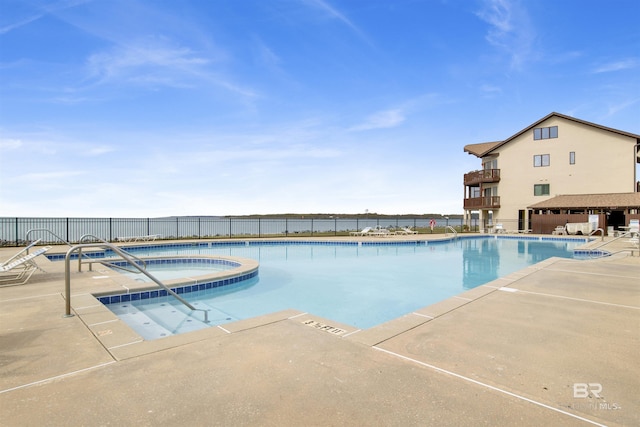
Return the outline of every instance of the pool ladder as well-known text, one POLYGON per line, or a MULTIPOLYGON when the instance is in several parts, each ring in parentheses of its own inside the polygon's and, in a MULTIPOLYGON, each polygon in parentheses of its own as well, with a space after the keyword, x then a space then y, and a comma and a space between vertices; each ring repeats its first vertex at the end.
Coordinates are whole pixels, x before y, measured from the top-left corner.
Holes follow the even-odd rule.
POLYGON ((445 228, 445 237, 448 234, 449 230, 454 233, 454 238, 455 240, 458 236, 456 235, 458 234, 456 230, 451 226, 447 225, 445 228))
POLYGON ((199 309, 195 307, 172 290, 136 262, 136 258, 126 252, 120 248, 108 242, 102 241, 98 243, 93 243, 79 244, 72 247, 68 250, 65 256, 65 297, 66 301, 65 312, 65 317, 71 317, 75 316, 71 312, 71 286, 70 263, 71 255, 78 250, 81 253, 82 248, 93 247, 98 247, 111 250, 117 254, 134 268, 146 276, 162 288, 167 291, 167 293, 175 298, 191 310, 194 311, 202 311, 204 314, 204 323, 209 323, 208 315, 208 311, 204 309, 199 309))

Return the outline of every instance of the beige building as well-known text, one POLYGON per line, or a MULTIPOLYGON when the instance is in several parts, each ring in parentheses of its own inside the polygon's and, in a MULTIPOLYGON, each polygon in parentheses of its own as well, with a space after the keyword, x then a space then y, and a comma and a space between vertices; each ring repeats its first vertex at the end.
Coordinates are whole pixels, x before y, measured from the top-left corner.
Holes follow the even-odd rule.
POLYGON ((482 169, 464 174, 465 193, 464 202, 465 224, 471 224, 471 214, 477 211, 482 229, 498 223, 511 230, 531 230, 534 213, 532 207, 560 195, 584 195, 640 192, 636 166, 640 161, 639 147, 640 135, 605 127, 554 112, 548 115, 503 141, 473 144, 464 147, 464 151, 481 159, 482 169))

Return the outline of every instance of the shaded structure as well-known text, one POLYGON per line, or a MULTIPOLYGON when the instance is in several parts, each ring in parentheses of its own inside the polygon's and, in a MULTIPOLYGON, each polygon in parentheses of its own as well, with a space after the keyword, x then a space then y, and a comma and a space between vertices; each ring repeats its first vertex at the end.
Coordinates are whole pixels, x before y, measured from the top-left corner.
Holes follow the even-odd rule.
POLYGON ((560 195, 529 206, 528 209, 533 210, 532 221, 532 229, 534 233, 551 233, 557 226, 572 223, 588 222, 590 215, 598 215, 598 227, 606 230, 608 226, 616 230, 623 226, 628 225, 631 219, 640 219, 640 193, 612 193, 608 194, 578 194, 560 195))

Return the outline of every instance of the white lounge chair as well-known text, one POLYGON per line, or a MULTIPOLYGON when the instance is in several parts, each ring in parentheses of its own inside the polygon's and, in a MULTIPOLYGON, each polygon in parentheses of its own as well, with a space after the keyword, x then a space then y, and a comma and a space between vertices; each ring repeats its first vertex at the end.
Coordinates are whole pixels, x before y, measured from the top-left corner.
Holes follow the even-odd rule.
POLYGON ((418 231, 414 230, 411 229, 407 227, 404 227, 397 231, 396 230, 396 234, 403 235, 409 235, 418 234, 418 231))
POLYGON ((362 236, 366 235, 370 233, 372 229, 372 227, 366 227, 360 231, 354 231, 350 232, 350 235, 353 236, 362 236))
POLYGON ((551 233, 554 235, 566 235, 567 233, 565 227, 566 226, 557 226, 553 232, 551 233))
POLYGON ((38 249, 26 255, 26 251, 33 246, 36 242, 23 249, 11 258, 0 265, 0 286, 17 285, 25 284, 36 270, 44 271, 35 263, 34 259, 51 249, 51 246, 46 246, 38 249))
POLYGON ((388 229, 377 227, 374 231, 370 232, 371 235, 377 237, 390 237, 395 234, 388 229))
POLYGON ((504 228, 502 223, 497 223, 495 227, 495 232, 496 234, 500 233, 504 233, 507 231, 504 228))
POLYGON ((640 220, 638 219, 631 219, 629 222, 629 232, 632 236, 640 234, 640 220))

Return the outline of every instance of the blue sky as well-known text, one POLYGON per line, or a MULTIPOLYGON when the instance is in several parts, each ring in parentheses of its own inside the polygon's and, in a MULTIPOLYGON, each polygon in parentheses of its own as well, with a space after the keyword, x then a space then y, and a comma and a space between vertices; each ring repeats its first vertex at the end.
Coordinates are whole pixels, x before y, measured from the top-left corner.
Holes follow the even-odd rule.
POLYGON ((0 0, 0 216, 151 217, 174 215, 228 215, 282 213, 462 213, 463 173, 480 168, 480 160, 463 152, 463 145, 505 139, 553 111, 629 132, 640 133, 640 2, 633 0, 191 0, 172 1, 126 0, 0 0))

